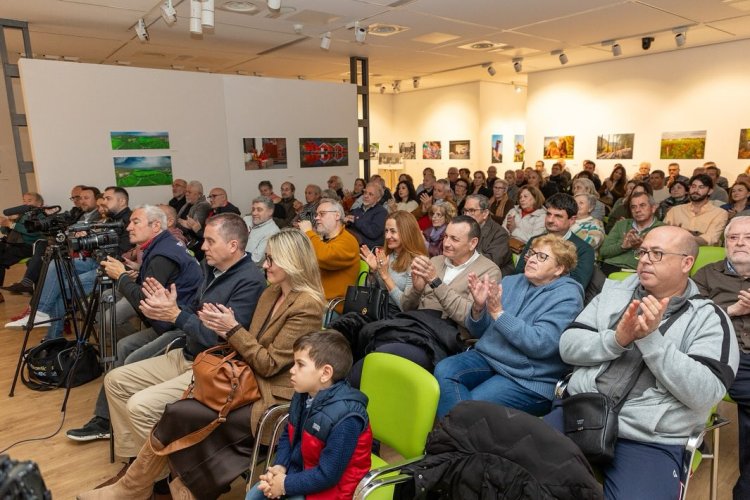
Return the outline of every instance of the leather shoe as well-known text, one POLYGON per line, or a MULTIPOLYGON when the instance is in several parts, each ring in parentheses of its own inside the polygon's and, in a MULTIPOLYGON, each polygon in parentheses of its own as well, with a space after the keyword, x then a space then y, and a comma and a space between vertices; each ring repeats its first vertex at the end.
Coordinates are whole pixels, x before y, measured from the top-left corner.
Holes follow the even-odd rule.
POLYGON ((33 287, 25 285, 20 282, 1 288, 14 294, 33 294, 33 287))

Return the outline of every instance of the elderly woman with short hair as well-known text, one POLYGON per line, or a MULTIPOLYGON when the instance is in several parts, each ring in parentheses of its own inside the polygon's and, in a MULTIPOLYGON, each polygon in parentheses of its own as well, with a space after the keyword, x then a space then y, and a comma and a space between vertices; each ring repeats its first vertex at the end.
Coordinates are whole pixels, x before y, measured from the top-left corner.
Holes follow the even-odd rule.
POLYGON ((434 372, 440 386, 438 417, 442 418, 459 402, 465 400, 484 400, 514 408, 536 415, 542 415, 549 411, 554 395, 555 384, 567 369, 559 354, 559 340, 563 332, 573 321, 583 308, 583 288, 568 275, 577 263, 576 249, 573 244, 557 236, 549 234, 535 238, 527 255, 524 273, 504 277, 500 283, 470 275, 469 288, 473 298, 471 313, 466 320, 466 326, 472 335, 479 338, 474 349, 447 358, 438 363, 434 372))

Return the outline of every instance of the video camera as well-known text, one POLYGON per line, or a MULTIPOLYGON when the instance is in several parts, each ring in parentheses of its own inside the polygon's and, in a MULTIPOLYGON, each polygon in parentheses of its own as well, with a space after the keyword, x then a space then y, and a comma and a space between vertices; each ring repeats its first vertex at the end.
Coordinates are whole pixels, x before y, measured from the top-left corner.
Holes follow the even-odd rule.
POLYGON ((25 216, 23 223, 28 232, 35 233, 42 233, 49 236, 53 236, 59 232, 64 231, 66 227, 75 222, 75 218, 68 212, 60 212, 61 208, 59 205, 37 207, 29 205, 21 205, 3 210, 4 216, 25 216))
POLYGON ((98 260, 102 260, 107 256, 119 256, 119 249, 120 231, 124 226, 121 220, 116 222, 96 223, 88 223, 82 222, 68 226, 66 233, 69 249, 75 252, 80 252, 89 251, 98 260), (81 236, 82 231, 85 235, 81 236))

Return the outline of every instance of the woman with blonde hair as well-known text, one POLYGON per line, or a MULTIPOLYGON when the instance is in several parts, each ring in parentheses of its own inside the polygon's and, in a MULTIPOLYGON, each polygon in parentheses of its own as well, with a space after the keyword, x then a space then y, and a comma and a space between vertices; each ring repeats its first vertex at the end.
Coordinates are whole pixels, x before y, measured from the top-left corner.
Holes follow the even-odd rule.
POLYGON ((489 200, 489 207, 490 215, 497 224, 503 224, 508 213, 513 207, 513 203, 508 193, 508 182, 504 179, 496 178, 492 186, 493 195, 489 200))
POLYGON ((444 204, 434 205, 430 208, 429 215, 432 225, 423 231, 424 238, 427 245, 428 253, 429 257, 434 257, 442 254, 443 246, 443 241, 448 223, 456 216, 456 209, 454 205, 450 203, 442 203, 444 204))
POLYGON ((254 433, 263 412, 271 405, 290 402, 293 392, 289 371, 294 361, 292 347, 296 339, 321 327, 325 301, 315 253, 308 237, 296 229, 287 228, 269 238, 263 264, 269 284, 260 297, 248 329, 238 323, 232 310, 221 304, 207 304, 197 313, 202 323, 235 350, 254 372, 261 397, 258 401, 230 412, 224 422, 199 443, 166 455, 161 452, 166 446, 207 425, 217 417, 217 412, 195 399, 183 399, 168 405, 148 440, 123 476, 114 484, 79 495, 80 500, 123 498, 134 500, 151 498, 154 481, 165 477, 170 470, 175 479, 168 485, 174 498, 189 499, 196 498, 205 499, 216 498, 230 489, 230 483, 246 469, 255 438, 254 433))

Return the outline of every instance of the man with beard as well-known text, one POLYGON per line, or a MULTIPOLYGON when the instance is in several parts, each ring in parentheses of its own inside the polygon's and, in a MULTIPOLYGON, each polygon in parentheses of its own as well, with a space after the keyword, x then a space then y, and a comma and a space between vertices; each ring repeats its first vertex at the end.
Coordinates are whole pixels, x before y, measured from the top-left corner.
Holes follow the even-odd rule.
POLYGON ((705 174, 698 174, 690 178, 689 185, 689 193, 690 203, 673 207, 666 215, 664 222, 669 225, 681 227, 689 231, 695 239, 697 244, 703 246, 715 246, 720 244, 722 233, 728 221, 728 215, 726 211, 709 202, 714 186, 712 178, 705 174))

